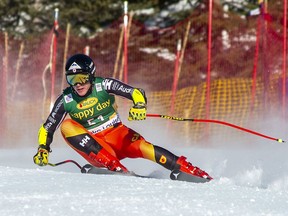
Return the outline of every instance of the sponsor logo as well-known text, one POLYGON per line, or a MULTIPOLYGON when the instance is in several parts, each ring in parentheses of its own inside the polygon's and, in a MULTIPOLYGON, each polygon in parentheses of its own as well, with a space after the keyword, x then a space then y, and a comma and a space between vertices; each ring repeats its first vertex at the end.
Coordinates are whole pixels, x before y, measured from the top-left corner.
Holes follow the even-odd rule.
POLYGON ((167 158, 163 155, 161 155, 159 162, 163 164, 165 164, 167 162, 167 158))
POLYGON ((113 82, 113 80, 105 79, 105 81, 104 79, 102 83, 103 85, 105 90, 110 90, 111 88, 111 86, 113 82))
POLYGON ((89 68, 92 68, 93 66, 93 62, 91 62, 89 66, 89 68))
POLYGON ((48 120, 54 124, 56 123, 56 120, 52 117, 50 116, 49 115, 48 120))
POLYGON ((69 103, 73 101, 73 98, 71 93, 67 95, 64 95, 64 99, 66 103, 69 103))
POLYGON ((90 98, 88 98, 84 100, 77 104, 77 108, 80 109, 87 109, 95 105, 98 101, 98 99, 94 97, 90 98))
POLYGON ((91 72, 91 74, 95 74, 94 73, 96 69, 95 66, 91 72))
POLYGON ((79 143, 79 145, 80 145, 84 147, 85 147, 85 143, 86 145, 91 138, 87 135, 83 138, 82 139, 79 143))
POLYGON ((108 100, 102 103, 98 103, 96 106, 96 108, 98 111, 102 111, 101 110, 106 108, 110 106, 110 100, 108 100))
MULTIPOLYGON (((57 112, 62 105, 63 104, 63 100, 62 98, 55 108, 54 111, 57 112)), ((73 99, 71 95, 72 101, 73 99)))
POLYGON ((138 140, 140 136, 138 133, 134 133, 132 138, 131 141, 134 142, 138 140))
POLYGON ((95 88, 96 86, 96 90, 97 92, 102 91, 102 84, 100 83, 96 83, 95 88))
POLYGON ((94 108, 90 108, 90 109, 85 110, 81 112, 71 114, 71 116, 74 116, 72 117, 82 120, 80 119, 87 118, 94 115, 94 108))
POLYGON ((174 177, 174 180, 177 180, 180 173, 180 172, 177 173, 175 172, 172 173, 174 177))
POLYGON ((81 69, 81 67, 75 62, 73 62, 70 66, 68 70, 73 70, 71 71, 76 72, 77 69, 81 69))
POLYGON ((166 116, 164 115, 160 117, 171 120, 177 120, 182 121, 185 119, 171 116, 166 116))
POLYGON ((125 93, 130 93, 132 89, 130 88, 125 87, 122 85, 121 85, 118 90, 119 90, 125 93))
POLYGON ((121 122, 119 116, 117 115, 112 119, 111 119, 108 121, 99 126, 89 130, 92 134, 95 134, 100 132, 110 127, 111 127, 116 124, 120 122, 121 122))
MULTIPOLYGON (((110 106, 111 103, 110 100, 108 100, 102 103, 95 103, 91 100, 89 103, 89 101, 85 101, 88 103, 82 104, 82 106, 85 106, 86 110, 80 111, 82 112, 75 113, 71 113, 71 116, 78 119, 89 118, 94 116, 95 111, 95 107, 90 107, 93 106, 96 104, 96 110, 99 111, 100 111, 110 106), (94 105, 91 105, 92 104, 94 105)), ((85 109, 77 106, 80 106, 80 102, 76 107, 80 109, 85 109)), ((98 99, 97 98, 93 98, 95 99, 98 101, 98 99)), ((83 102, 82 100, 81 104, 83 102)))
POLYGON ((44 128, 48 131, 49 129, 53 124, 54 123, 50 122, 46 124, 44 128))
POLYGON ((113 82, 112 89, 113 90, 117 90, 118 89, 120 84, 117 82, 113 82))

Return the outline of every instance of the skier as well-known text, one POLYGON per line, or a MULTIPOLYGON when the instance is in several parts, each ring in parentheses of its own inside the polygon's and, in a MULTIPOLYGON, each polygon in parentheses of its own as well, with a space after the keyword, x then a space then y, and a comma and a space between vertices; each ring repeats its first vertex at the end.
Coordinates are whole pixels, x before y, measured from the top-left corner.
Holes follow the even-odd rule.
POLYGON ((96 68, 92 59, 86 55, 82 54, 77 54, 70 57, 67 61, 65 66, 66 74, 66 80, 70 86, 63 90, 63 92, 56 100, 54 106, 45 122, 40 128, 38 134, 38 151, 33 158, 35 165, 44 166, 48 164, 48 157, 51 150, 50 145, 53 139, 53 135, 56 129, 61 125, 61 133, 67 144, 87 160, 91 164, 96 167, 103 167, 109 170, 126 173, 129 170, 119 161, 125 158, 144 158, 155 162, 172 171, 184 172, 184 173, 202 178, 212 179, 206 172, 186 161, 186 157, 182 156, 178 157, 164 148, 154 145, 145 140, 141 135, 123 124, 120 119, 115 102, 115 95, 121 96, 133 101, 133 105, 129 112, 128 120, 142 120, 146 119, 146 113, 147 101, 145 93, 142 89, 132 87, 115 79, 96 77, 95 72, 96 68), (66 114, 70 114, 70 118, 65 119, 66 114))

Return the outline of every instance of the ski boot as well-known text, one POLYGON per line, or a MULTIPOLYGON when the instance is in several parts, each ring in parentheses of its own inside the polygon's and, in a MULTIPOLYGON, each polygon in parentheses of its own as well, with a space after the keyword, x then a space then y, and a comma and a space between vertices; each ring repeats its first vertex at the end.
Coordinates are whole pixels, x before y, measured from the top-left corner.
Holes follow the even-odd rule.
POLYGON ((111 171, 120 172, 124 173, 129 172, 127 168, 123 165, 120 163, 119 159, 118 159, 110 154, 109 152, 104 149, 102 149, 96 155, 93 151, 89 154, 89 158, 94 162, 92 164, 97 167, 104 167, 111 171))
POLYGON ((173 180, 180 180, 192 182, 205 182, 209 181, 213 179, 209 174, 197 167, 192 165, 191 163, 186 161, 186 157, 182 156, 178 158, 177 162, 176 160, 176 164, 175 168, 172 171, 170 177, 173 180))

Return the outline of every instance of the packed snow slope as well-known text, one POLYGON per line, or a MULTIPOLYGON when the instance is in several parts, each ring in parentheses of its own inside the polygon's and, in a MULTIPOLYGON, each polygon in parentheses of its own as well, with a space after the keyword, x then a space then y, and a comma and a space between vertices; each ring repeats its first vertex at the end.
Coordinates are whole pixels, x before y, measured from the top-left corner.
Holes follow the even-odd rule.
MULTIPOLYGON (((37 131, 32 139, 16 147, 6 147, 0 149, 0 215, 7 216, 59 215, 63 216, 96 215, 119 216, 135 215, 139 216, 180 215, 186 216, 209 215, 245 215, 250 216, 257 215, 288 215, 288 161, 287 157, 288 143, 280 143, 240 132, 238 138, 232 137, 229 143, 217 140, 216 143, 196 145, 181 145, 176 142, 179 138, 168 137, 164 140, 164 136, 159 130, 156 134, 154 126, 142 128, 142 133, 147 139, 170 150, 178 155, 185 155, 189 161, 207 171, 215 179, 208 183, 199 184, 169 180, 169 171, 152 162, 142 159, 126 159, 122 162, 131 170, 139 174, 151 176, 151 179, 135 177, 81 174, 78 167, 71 163, 65 164, 55 167, 48 166, 44 167, 39 167, 33 164, 32 157, 36 153, 37 143, 37 131)), ((56 139, 49 158, 51 163, 55 163, 68 159, 72 159, 83 165, 87 163, 62 141, 56 139), (56 144, 61 142, 61 146, 56 144)), ((287 125, 275 129, 270 125, 268 129, 263 129, 262 132, 285 139, 287 125)))

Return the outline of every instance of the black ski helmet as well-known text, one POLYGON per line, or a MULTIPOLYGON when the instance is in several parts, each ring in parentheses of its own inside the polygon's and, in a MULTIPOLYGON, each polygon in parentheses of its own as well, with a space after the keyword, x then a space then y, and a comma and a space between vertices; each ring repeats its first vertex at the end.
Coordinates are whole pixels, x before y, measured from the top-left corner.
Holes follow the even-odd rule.
POLYGON ((92 59, 88 56, 83 54, 75 54, 68 59, 65 66, 66 76, 68 75, 75 74, 89 74, 89 81, 92 83, 94 79, 94 76, 96 68, 94 63, 92 59))

